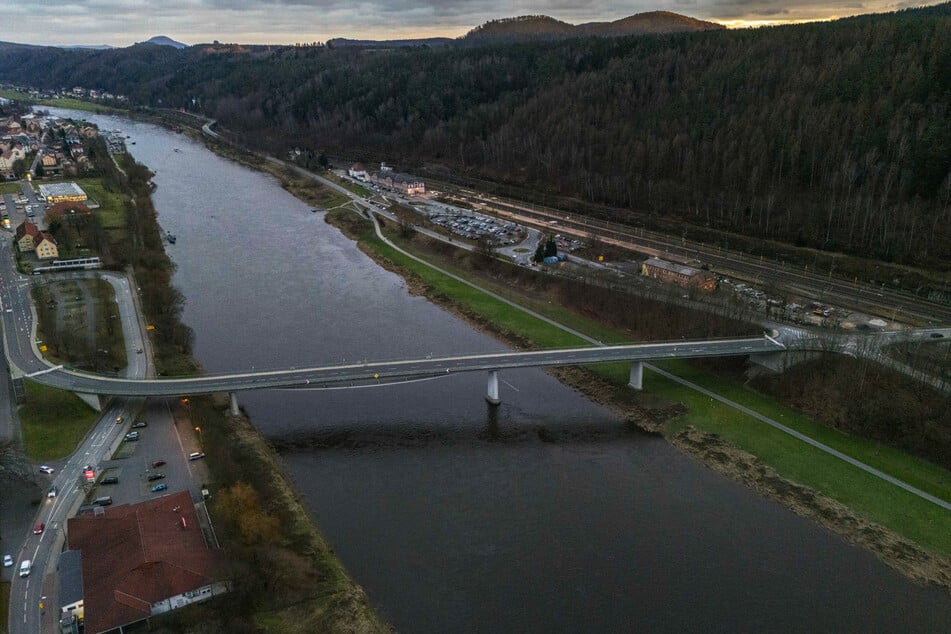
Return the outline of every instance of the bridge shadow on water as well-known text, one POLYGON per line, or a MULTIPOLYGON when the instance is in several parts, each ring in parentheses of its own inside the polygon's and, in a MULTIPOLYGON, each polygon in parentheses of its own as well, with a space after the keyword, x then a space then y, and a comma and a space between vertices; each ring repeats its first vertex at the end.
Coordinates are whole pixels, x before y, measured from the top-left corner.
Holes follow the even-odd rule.
POLYGON ((293 432, 279 436, 269 436, 268 440, 277 451, 282 453, 298 451, 333 449, 370 451, 397 448, 411 448, 537 444, 541 443, 562 444, 582 444, 642 441, 656 436, 624 421, 606 422, 581 422, 531 423, 502 421, 498 407, 487 405, 484 423, 480 426, 473 423, 454 423, 443 425, 390 422, 383 424, 366 423, 347 428, 332 426, 293 432))

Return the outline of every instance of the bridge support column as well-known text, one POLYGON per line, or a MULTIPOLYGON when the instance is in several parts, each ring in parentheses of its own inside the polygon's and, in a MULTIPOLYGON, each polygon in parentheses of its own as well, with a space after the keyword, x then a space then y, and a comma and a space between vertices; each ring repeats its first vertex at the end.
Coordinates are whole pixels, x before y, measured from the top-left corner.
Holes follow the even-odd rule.
POLYGON ((630 371, 629 386, 630 387, 636 390, 643 390, 643 362, 637 361, 632 363, 630 371))
POLYGON ((499 405, 501 402, 500 398, 499 385, 498 370, 490 370, 488 373, 486 400, 490 405, 499 405))
POLYGON ((239 406, 236 393, 234 392, 229 392, 229 412, 231 416, 239 416, 240 414, 239 406))

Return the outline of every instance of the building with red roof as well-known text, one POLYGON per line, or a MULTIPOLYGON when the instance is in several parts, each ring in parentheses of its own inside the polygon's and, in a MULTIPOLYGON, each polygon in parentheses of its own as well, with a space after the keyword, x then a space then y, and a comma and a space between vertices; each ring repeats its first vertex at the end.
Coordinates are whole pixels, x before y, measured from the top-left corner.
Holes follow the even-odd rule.
POLYGON ((216 580, 222 561, 220 554, 207 545, 189 492, 179 492, 137 504, 104 507, 101 513, 77 516, 68 520, 68 549, 81 551, 81 562, 85 631, 90 634, 109 631, 193 603, 205 600, 227 591, 227 584, 216 580))

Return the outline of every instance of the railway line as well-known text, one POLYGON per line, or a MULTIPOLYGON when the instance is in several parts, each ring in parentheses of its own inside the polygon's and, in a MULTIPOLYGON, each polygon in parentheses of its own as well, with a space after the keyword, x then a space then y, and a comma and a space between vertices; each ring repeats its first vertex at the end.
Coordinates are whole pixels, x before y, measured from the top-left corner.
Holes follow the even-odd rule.
POLYGON ((666 234, 585 216, 574 215, 561 211, 483 195, 445 182, 433 181, 434 185, 452 193, 484 212, 497 215, 547 231, 571 234, 578 237, 595 238, 620 247, 689 264, 706 265, 721 274, 739 278, 757 285, 767 285, 818 301, 831 301, 849 308, 891 319, 909 320, 921 325, 935 325, 951 323, 951 305, 930 300, 902 291, 844 280, 833 275, 811 273, 781 262, 754 258, 682 238, 678 240, 666 234))

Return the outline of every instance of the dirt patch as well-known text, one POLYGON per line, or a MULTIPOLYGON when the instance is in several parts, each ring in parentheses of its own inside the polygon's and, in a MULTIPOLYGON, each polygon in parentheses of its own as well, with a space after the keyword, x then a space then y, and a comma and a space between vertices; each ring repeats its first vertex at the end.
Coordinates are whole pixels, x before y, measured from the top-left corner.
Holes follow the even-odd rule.
POLYGON ((716 435, 689 427, 670 437, 672 444, 694 456, 716 471, 753 488, 765 496, 780 502, 801 516, 809 518, 843 537, 848 541, 872 551, 881 560, 905 575, 919 582, 933 583, 951 591, 951 559, 932 554, 889 530, 856 514, 852 510, 812 489, 784 478, 756 457, 729 444, 716 435))

